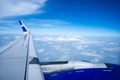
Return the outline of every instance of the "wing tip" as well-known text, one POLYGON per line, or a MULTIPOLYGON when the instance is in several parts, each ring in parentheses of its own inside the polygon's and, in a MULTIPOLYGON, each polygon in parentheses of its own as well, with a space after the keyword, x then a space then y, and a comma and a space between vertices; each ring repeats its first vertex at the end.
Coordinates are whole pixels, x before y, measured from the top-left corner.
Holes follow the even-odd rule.
POLYGON ((23 31, 24 32, 29 32, 29 29, 25 26, 21 20, 18 20, 19 24, 20 24, 23 31))
POLYGON ((18 21, 20 24, 21 26, 23 24, 21 20, 18 20, 18 21))

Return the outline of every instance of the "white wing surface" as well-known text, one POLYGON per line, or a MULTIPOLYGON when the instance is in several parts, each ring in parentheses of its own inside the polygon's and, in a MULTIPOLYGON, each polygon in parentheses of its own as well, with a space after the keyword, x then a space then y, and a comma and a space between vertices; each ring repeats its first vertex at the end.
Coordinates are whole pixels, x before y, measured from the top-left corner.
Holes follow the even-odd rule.
POLYGON ((33 42, 31 33, 30 32, 28 28, 24 25, 22 21, 19 21, 19 22, 24 33, 24 36, 15 42, 10 46, 6 49, 0 53, 0 80, 44 80, 43 72, 41 71, 41 67, 40 67, 38 58, 37 57, 33 42))

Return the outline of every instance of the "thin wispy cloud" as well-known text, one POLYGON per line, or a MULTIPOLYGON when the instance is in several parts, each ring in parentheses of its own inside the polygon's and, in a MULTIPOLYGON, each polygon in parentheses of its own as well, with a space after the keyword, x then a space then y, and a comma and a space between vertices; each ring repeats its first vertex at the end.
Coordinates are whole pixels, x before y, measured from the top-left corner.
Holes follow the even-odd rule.
POLYGON ((0 25, 0 29, 7 29, 9 27, 1 27, 0 25))
POLYGON ((49 27, 53 26, 54 25, 48 24, 42 24, 42 26, 49 27))
POLYGON ((45 26, 58 25, 65 24, 63 25, 68 25, 72 24, 68 22, 63 20, 59 20, 55 19, 57 20, 47 19, 28 19, 30 20, 25 20, 26 24, 27 24, 27 23, 32 25, 33 24, 40 24, 45 26))
MULTIPOLYGON (((14 0, 1 0, 0 3, 0 13, 1 11, 0 18, 1 18, 13 16, 18 16, 31 14, 36 12, 37 10, 44 6, 44 5, 46 1, 47 0, 29 0, 31 1, 25 0, 18 0, 20 1, 16 0, 18 1, 14 0)), ((39 13, 43 11, 41 9, 41 11, 39 10, 39 13)))

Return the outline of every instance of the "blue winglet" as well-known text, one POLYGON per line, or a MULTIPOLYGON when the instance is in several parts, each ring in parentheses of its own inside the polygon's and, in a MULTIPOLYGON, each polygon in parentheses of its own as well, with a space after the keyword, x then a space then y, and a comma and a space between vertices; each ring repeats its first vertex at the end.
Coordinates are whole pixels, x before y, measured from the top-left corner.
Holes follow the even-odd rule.
POLYGON ((23 31, 24 32, 28 32, 29 31, 27 27, 25 26, 21 20, 19 20, 19 22, 23 31))
POLYGON ((21 25, 22 25, 22 21, 20 20, 18 20, 20 24, 21 25))

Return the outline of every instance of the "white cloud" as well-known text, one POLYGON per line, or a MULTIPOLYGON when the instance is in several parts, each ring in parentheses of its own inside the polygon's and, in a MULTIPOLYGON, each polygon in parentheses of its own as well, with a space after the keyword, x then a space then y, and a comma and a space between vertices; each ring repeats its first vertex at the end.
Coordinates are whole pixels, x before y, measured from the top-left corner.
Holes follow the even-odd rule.
POLYGON ((94 58, 89 62, 93 62, 96 63, 96 62, 100 62, 101 58, 94 58))
POLYGON ((87 44, 83 45, 79 45, 81 44, 74 46, 79 50, 85 49, 85 48, 89 47, 87 44))
POLYGON ((52 48, 53 46, 56 50, 60 50, 60 52, 63 47, 59 45, 53 45, 52 48))
POLYGON ((0 17, 1 18, 12 16, 16 16, 25 15, 33 13, 38 9, 44 6, 44 3, 47 1, 45 0, 1 0, 0 3, 0 14, 1 12, 0 17))
POLYGON ((50 24, 42 24, 42 26, 49 27, 53 26, 50 24))
POLYGON ((104 42, 94 40, 90 40, 83 38, 85 39, 80 40, 78 44, 83 44, 96 45, 100 45, 104 42))
POLYGON ((120 47, 106 47, 108 48, 103 48, 103 50, 110 51, 120 51, 120 47))
POLYGON ((91 52, 82 52, 81 55, 89 56, 93 57, 102 58, 102 56, 95 51, 94 50, 91 52))
POLYGON ((60 41, 78 41, 79 39, 75 37, 69 36, 63 36, 59 37, 55 40, 60 41))
POLYGON ((117 45, 117 43, 112 41, 108 43, 111 45, 117 45))
POLYGON ((47 41, 60 41, 58 42, 65 41, 78 41, 82 38, 81 37, 71 36, 56 36, 58 37, 44 36, 46 37, 42 37, 38 38, 38 37, 33 40, 47 41))
POLYGON ((44 52, 44 49, 42 48, 37 51, 40 53, 44 52))
POLYGON ((3 40, 7 40, 11 38, 11 36, 7 36, 3 37, 3 40))
POLYGON ((61 56, 59 59, 58 57, 58 61, 65 61, 70 60, 70 56, 68 55, 65 55, 61 56))
POLYGON ((21 38, 19 37, 21 36, 16 36, 15 38, 16 40, 21 38))

